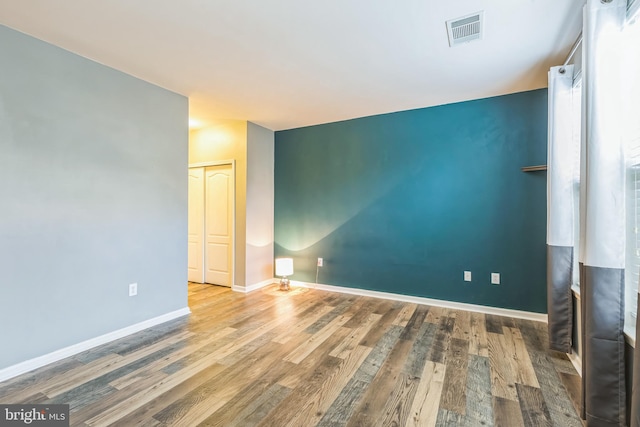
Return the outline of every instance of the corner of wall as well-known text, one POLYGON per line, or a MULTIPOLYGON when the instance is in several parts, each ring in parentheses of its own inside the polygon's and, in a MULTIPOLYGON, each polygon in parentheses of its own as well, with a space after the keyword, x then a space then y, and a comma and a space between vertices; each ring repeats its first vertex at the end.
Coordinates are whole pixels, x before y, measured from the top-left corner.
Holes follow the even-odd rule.
POLYGON ((247 285, 257 284, 273 278, 274 232, 274 158, 275 132, 250 122, 247 122, 247 203, 246 256, 246 279, 247 285))

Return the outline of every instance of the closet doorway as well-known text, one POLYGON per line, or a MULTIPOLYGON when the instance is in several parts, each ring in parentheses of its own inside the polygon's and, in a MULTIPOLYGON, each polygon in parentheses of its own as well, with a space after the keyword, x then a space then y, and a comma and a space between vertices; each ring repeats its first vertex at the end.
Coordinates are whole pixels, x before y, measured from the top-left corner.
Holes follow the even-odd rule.
POLYGON ((197 283, 207 283, 231 287, 233 283, 234 251, 234 233, 235 195, 234 166, 233 161, 228 162, 199 164, 189 166, 188 197, 188 280, 197 283))

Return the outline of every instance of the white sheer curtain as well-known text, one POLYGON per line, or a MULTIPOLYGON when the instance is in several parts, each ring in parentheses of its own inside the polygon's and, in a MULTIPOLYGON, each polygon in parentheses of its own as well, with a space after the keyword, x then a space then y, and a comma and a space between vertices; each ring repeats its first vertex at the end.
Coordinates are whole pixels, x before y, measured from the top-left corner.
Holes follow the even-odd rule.
POLYGON ((614 0, 606 4, 600 0, 589 0, 586 7, 584 43, 585 47, 584 61, 585 75, 583 83, 585 106, 584 158, 582 176, 585 203, 583 211, 587 216, 581 233, 586 237, 581 240, 582 261, 587 265, 618 268, 624 268, 625 252, 625 222, 621 213, 625 212, 623 195, 618 192, 624 189, 624 146, 622 137, 621 106, 622 82, 621 75, 622 53, 619 47, 622 43, 622 29, 626 15, 626 0, 614 0))
POLYGON ((554 67, 550 69, 548 76, 549 87, 548 92, 548 163, 547 182, 547 280, 549 344, 551 349, 567 353, 571 352, 573 321, 573 312, 572 289, 575 249, 576 210, 575 206, 578 202, 575 189, 579 182, 580 132, 580 92, 573 86, 574 66, 570 65, 565 67, 554 67))
POLYGON ((569 247, 574 245, 574 202, 574 189, 576 182, 576 174, 578 176, 580 143, 576 135, 580 131, 575 125, 576 108, 580 108, 580 94, 574 92, 573 83, 573 64, 565 67, 552 67, 549 72, 549 120, 548 143, 548 201, 547 218, 548 222, 547 235, 547 244, 555 246, 562 246, 569 247))
POLYGON ((621 37, 627 6, 626 0, 588 0, 585 8, 583 34, 583 131, 581 157, 580 287, 581 291, 583 352, 582 356, 583 378, 583 410, 587 426, 626 426, 624 346, 624 278, 625 256, 625 168, 621 121, 621 37))

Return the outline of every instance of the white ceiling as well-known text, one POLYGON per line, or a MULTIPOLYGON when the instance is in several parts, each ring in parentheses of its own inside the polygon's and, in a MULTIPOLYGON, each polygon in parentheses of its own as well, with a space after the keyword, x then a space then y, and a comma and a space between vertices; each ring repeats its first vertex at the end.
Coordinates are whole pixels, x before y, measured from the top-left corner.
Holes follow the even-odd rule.
POLYGON ((546 87, 548 67, 562 63, 581 29, 583 0, 328 0, 313 1, 293 0, 0 0, 0 23, 189 97, 191 117, 205 122, 217 118, 248 120, 274 130, 285 129, 383 113, 431 106, 546 87), (484 10, 484 39, 450 49, 444 21, 484 10))

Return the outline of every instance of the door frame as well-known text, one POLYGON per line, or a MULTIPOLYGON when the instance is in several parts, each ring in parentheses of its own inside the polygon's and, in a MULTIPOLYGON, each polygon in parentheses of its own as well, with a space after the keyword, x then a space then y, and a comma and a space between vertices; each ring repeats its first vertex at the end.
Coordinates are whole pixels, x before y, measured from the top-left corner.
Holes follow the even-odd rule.
MULTIPOLYGON (((236 267, 236 188, 236 167, 234 159, 224 160, 205 162, 191 163, 188 164, 188 169, 197 168, 205 168, 211 166, 218 166, 231 165, 231 172, 233 179, 231 211, 232 219, 231 235, 232 247, 232 260, 231 283, 231 288, 235 287, 236 267)), ((206 252, 204 249, 205 243, 203 238, 202 262, 203 268, 203 275, 202 279, 204 284, 204 276, 205 256, 206 252)), ((205 211, 203 218, 202 230, 205 230, 205 237, 206 235, 205 225, 206 217, 206 203, 204 207, 205 211)))

